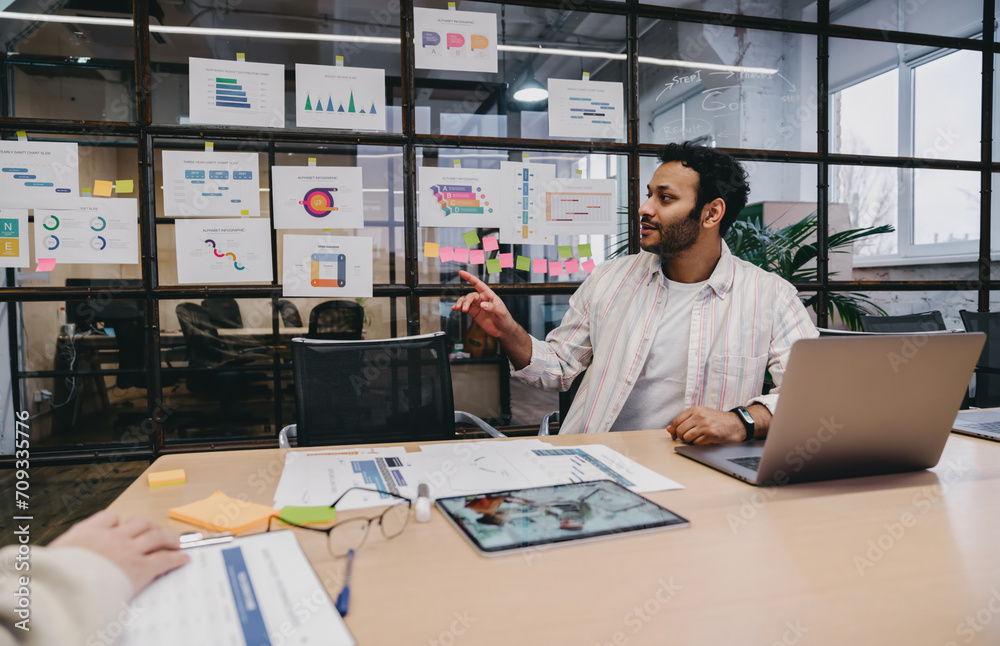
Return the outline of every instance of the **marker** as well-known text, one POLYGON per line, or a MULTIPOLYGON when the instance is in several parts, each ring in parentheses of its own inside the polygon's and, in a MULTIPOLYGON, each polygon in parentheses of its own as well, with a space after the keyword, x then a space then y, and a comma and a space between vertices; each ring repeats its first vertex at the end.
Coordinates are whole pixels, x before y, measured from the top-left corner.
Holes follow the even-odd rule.
POLYGON ((428 522, 431 517, 431 504, 429 490, 429 486, 422 482, 418 487, 418 496, 415 507, 415 515, 418 522, 428 522))

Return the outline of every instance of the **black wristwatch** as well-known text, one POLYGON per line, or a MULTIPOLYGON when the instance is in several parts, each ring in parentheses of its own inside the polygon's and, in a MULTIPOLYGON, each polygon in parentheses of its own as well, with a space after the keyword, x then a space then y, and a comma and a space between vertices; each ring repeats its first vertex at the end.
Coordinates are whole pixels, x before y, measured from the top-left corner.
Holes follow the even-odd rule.
POLYGON ((730 411, 736 414, 740 419, 746 430, 746 434, 744 442, 748 442, 754 440, 755 423, 753 418, 749 413, 746 407, 742 406, 738 406, 730 411))

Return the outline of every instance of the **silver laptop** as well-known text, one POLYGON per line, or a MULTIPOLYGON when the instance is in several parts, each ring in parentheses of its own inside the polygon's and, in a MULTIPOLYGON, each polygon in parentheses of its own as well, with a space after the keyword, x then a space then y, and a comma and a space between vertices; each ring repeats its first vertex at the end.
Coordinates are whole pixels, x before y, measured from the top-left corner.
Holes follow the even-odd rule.
POLYGON ((974 410, 960 411, 952 425, 953 430, 958 433, 995 441, 1000 441, 1000 409, 993 409, 989 410, 974 410))
POLYGON ((984 343, 986 334, 978 333, 888 335, 802 339, 793 344, 780 396, 766 441, 704 446, 684 445, 675 447, 676 452, 754 485, 775 485, 919 470, 937 465, 984 343))

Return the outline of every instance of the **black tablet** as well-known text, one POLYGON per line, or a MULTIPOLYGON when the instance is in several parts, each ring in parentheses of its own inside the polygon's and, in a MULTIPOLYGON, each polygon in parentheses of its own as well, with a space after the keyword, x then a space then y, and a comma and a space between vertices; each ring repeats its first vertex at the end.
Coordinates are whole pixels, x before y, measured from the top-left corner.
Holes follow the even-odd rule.
POLYGON ((689 521, 612 481, 601 480, 586 482, 538 487, 474 495, 459 496, 437 499, 437 506, 480 552, 488 555, 571 541, 600 538, 648 530, 683 527, 690 525, 689 521))

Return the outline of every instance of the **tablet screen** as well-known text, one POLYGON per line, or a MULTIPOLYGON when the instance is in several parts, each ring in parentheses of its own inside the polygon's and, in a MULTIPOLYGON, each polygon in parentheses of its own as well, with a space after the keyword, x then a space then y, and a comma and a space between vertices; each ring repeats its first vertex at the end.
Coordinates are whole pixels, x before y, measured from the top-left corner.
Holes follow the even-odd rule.
POLYGON ((494 553, 562 542, 592 538, 650 529, 687 526, 689 521, 611 481, 603 480, 437 499, 436 504, 475 546, 484 553, 494 553))

